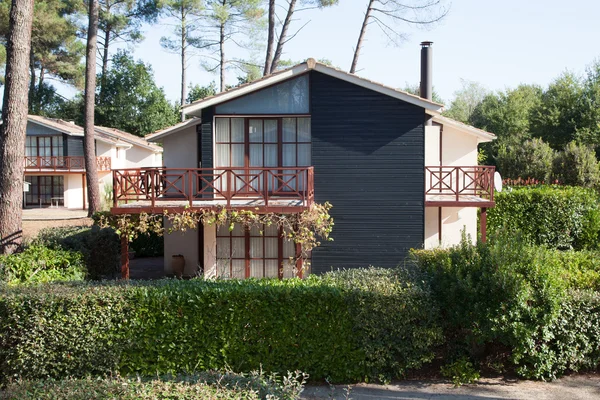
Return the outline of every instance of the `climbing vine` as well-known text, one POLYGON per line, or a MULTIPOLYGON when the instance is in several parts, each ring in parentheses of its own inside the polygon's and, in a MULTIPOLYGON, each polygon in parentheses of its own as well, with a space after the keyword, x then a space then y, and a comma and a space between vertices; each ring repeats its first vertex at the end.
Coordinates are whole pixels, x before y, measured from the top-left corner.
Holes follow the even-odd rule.
POLYGON ((219 227, 227 224, 231 232, 236 223, 247 229, 254 227, 270 226, 274 225, 281 229, 287 239, 301 245, 302 253, 295 259, 306 259, 311 251, 320 245, 322 240, 329 241, 333 240, 330 236, 334 224, 333 219, 329 213, 332 205, 327 202, 323 204, 313 204, 310 208, 299 213, 291 214, 279 214, 273 213, 259 214, 253 211, 222 208, 198 211, 189 209, 176 213, 172 213, 166 210, 161 214, 151 214, 143 213, 136 215, 127 214, 113 215, 107 212, 97 213, 94 218, 99 227, 111 227, 120 235, 124 235, 131 241, 141 234, 155 233, 160 236, 176 232, 184 232, 190 229, 197 229, 198 225, 219 227), (165 219, 169 224, 164 224, 165 219))

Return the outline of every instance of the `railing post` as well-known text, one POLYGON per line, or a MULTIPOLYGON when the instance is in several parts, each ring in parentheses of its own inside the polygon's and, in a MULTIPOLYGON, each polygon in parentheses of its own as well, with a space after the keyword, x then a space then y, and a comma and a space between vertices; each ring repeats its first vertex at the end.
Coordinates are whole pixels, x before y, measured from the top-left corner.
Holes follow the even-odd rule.
POLYGON ((459 201, 459 168, 457 167, 455 168, 456 172, 456 201, 459 201))
POLYGON ((187 192, 188 194, 188 198, 190 209, 193 205, 193 197, 192 178, 192 170, 188 169, 189 170, 186 170, 185 174, 187 174, 188 188, 187 192))
POLYGON ((112 171, 113 191, 113 207, 116 208, 117 206, 117 186, 118 182, 117 181, 117 171, 115 170, 112 171))
MULTIPOLYGON (((149 188, 148 186, 149 194, 151 197, 151 204, 152 208, 154 208, 156 199, 155 185, 156 173, 155 175, 156 170, 147 170, 145 174, 149 174, 150 179, 149 188)), ((140 173, 141 175, 141 170, 140 173)))
POLYGON ((265 207, 268 206, 269 197, 268 186, 268 176, 270 172, 269 170, 262 170, 263 178, 263 187, 264 199, 265 207))
POLYGON ((231 203, 231 196, 232 198, 231 192, 232 188, 231 187, 231 176, 232 170, 230 169, 228 169, 226 170, 227 174, 227 189, 226 193, 227 199, 226 205, 227 203, 227 207, 230 207, 231 203))

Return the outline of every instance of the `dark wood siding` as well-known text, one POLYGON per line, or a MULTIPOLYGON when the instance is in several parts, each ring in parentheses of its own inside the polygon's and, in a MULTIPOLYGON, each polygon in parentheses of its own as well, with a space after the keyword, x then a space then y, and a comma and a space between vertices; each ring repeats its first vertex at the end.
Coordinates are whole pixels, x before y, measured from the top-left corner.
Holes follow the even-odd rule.
POLYGON ((315 197, 317 202, 329 201, 333 205, 332 214, 335 224, 332 234, 334 241, 325 243, 313 252, 312 273, 321 273, 333 269, 374 266, 393 267, 403 262, 409 248, 422 246, 424 235, 424 110, 413 105, 314 71, 311 74, 312 160, 315 170, 315 197))
POLYGON ((201 153, 201 160, 203 168, 213 168, 213 134, 212 130, 214 110, 211 106, 211 108, 205 109, 202 110, 202 122, 200 126, 200 136, 199 145, 201 153))
POLYGON ((84 156, 83 141, 83 137, 79 137, 67 136, 64 145, 67 151, 66 156, 84 156))

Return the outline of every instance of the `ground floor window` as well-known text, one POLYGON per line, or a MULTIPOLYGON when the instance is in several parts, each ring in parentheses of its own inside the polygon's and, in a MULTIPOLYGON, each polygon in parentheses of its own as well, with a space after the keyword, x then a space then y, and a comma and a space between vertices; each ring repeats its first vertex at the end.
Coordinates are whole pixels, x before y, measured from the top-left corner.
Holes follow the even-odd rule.
POLYGON ((217 276, 224 278, 290 278, 298 276, 298 266, 290 261, 290 257, 294 258, 299 250, 294 242, 283 237, 283 231, 276 226, 255 226, 250 229, 246 229, 237 223, 231 232, 228 225, 225 224, 217 228, 217 276))
POLYGON ((25 201, 26 205, 49 205, 53 204, 64 205, 64 176, 49 176, 25 176, 25 181, 30 182, 29 192, 25 192, 25 201))

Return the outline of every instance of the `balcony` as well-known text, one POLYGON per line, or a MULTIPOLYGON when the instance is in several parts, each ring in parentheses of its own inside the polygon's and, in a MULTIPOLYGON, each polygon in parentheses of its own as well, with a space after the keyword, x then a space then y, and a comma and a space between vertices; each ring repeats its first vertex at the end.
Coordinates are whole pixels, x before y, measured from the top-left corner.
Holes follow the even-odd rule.
MULTIPOLYGON (((85 172, 85 159, 81 156, 24 156, 25 168, 25 172, 40 172, 44 173, 51 172, 60 172, 65 173, 74 172, 81 173, 85 172)), ((96 157, 98 171, 103 172, 111 170, 111 157, 96 157)))
POLYGON ((284 213, 300 212, 314 203, 314 167, 262 168, 225 167, 217 168, 174 169, 164 168, 150 168, 113 170, 113 206, 111 210, 112 214, 161 213, 165 211, 177 212, 187 208, 193 210, 211 209, 224 207, 229 209, 284 213))
POLYGON ((431 166, 425 168, 425 188, 426 206, 435 207, 476 207, 487 208, 495 206, 494 197, 494 177, 495 167, 491 166, 470 166, 466 167, 452 166, 431 166))

